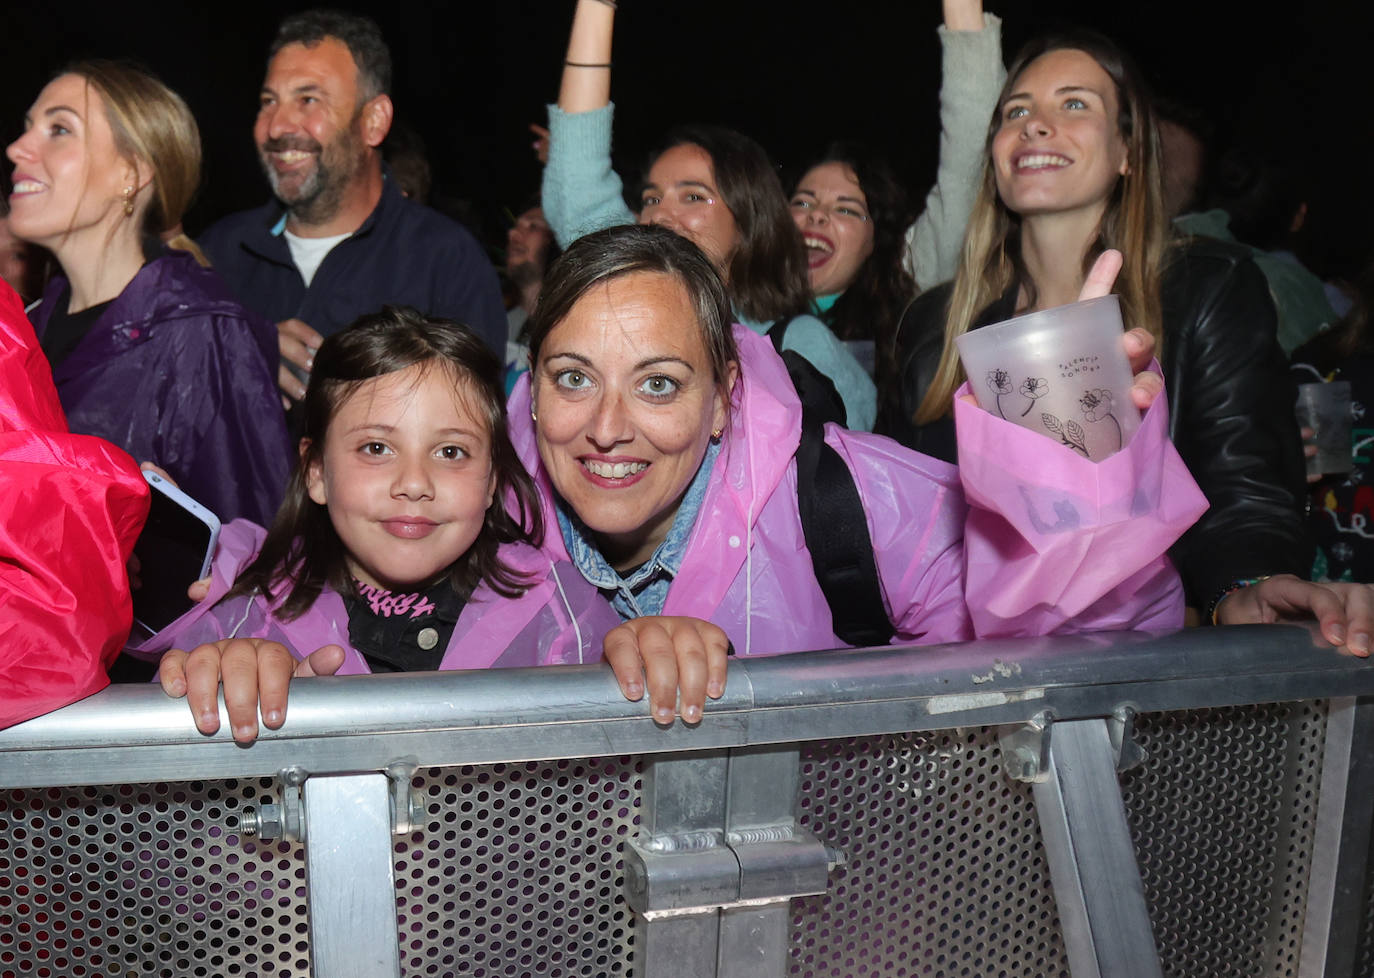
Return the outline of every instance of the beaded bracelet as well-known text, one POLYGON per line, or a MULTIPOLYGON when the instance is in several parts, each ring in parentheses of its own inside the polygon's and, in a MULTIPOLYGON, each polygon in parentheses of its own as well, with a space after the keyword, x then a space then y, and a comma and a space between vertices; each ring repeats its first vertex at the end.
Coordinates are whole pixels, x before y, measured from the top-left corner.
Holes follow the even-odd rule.
POLYGON ((1271 575, 1264 575, 1252 578, 1236 580, 1217 593, 1208 604, 1206 618, 1214 625, 1218 625, 1217 614, 1221 602, 1227 597, 1235 592, 1270 579, 1271 575))

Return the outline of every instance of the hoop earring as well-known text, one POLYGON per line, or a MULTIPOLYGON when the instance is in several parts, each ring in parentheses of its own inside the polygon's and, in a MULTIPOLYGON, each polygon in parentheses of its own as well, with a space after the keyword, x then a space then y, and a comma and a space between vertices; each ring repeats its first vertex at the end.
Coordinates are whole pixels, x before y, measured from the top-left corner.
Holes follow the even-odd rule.
POLYGON ((134 201, 133 203, 134 189, 132 186, 128 186, 124 189, 123 196, 123 211, 126 216, 132 216, 134 213, 134 201))

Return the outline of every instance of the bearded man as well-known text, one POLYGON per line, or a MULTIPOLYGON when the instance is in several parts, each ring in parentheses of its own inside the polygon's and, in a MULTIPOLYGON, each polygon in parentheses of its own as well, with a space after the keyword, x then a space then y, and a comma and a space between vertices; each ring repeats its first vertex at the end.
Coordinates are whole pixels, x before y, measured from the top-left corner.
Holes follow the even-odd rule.
POLYGON ((279 382, 285 398, 300 400, 318 343, 363 314, 377 311, 385 304, 413 306, 424 314, 457 320, 473 328, 497 353, 504 353, 506 324, 497 276, 477 242, 461 225, 405 197, 384 168, 380 148, 392 124, 391 57, 377 25, 370 18, 333 11, 308 11, 285 19, 271 47, 254 134, 261 162, 276 199, 261 207, 226 217, 205 232, 198 242, 244 304, 277 323, 281 357, 279 382))

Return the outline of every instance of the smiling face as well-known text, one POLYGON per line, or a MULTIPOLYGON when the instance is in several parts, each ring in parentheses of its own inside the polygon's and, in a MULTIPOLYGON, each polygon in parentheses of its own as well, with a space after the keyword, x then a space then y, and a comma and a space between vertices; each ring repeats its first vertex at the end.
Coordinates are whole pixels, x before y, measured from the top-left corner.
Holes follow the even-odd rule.
POLYGON ((14 165, 9 228, 17 237, 55 249, 96 234, 108 242, 116 226, 124 219, 124 188, 139 186, 136 166, 119 155, 101 96, 83 77, 70 74, 59 77, 45 87, 25 118, 25 133, 7 148, 7 155, 14 165))
POLYGON ((874 251, 874 230, 867 200, 851 168, 840 162, 827 162, 813 168, 804 175, 791 199, 792 214, 807 249, 809 282, 814 295, 828 295, 843 292, 852 282, 863 264, 874 251))
POLYGON ((1128 170, 1128 150, 1119 130, 1119 107, 1115 82, 1089 54, 1077 49, 1059 49, 1045 53, 1030 64, 1016 80, 1002 106, 1000 127, 993 137, 992 155, 999 196, 1009 209, 1024 216, 1082 211, 1099 218, 1118 181, 1128 170))
POLYGON ((727 392, 736 377, 733 363, 723 385, 718 386, 688 291, 675 277, 657 272, 637 272, 594 286, 545 337, 534 372, 533 402, 539 455, 555 489, 594 535, 609 564, 621 570, 646 561, 666 536, 687 488, 699 468, 714 430, 724 429, 727 419, 727 392))
POLYGON ((680 144, 665 151, 654 161, 642 193, 639 223, 662 225, 690 240, 702 250, 721 274, 728 278, 728 266, 739 241, 739 233, 733 215, 722 199, 717 185, 711 158, 705 150, 693 144, 680 144))
POLYGON ((326 506, 333 526, 347 550, 349 571, 362 583, 393 590, 411 589, 434 580, 468 550, 481 530, 495 491, 490 436, 475 394, 446 367, 430 361, 366 381, 338 406, 327 428, 322 456, 308 466, 306 483, 311 500, 326 506))
POLYGON ((272 58, 260 95, 260 107, 253 132, 262 165, 275 194, 299 219, 311 224, 324 223, 337 210, 349 183, 366 167, 371 142, 359 97, 357 68, 346 45, 336 38, 327 37, 312 46, 296 43, 286 45, 272 58))

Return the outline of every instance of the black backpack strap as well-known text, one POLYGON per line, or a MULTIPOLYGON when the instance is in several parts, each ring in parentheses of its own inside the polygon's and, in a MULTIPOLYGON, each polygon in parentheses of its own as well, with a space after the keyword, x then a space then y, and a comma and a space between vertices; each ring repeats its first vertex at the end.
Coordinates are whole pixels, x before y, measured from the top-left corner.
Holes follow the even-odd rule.
POLYGON ((765 334, 770 340, 776 352, 781 356, 783 352, 783 344, 788 327, 791 321, 791 317, 784 317, 771 324, 765 334))
POLYGON ((804 411, 801 440, 797 454, 798 506, 805 540, 812 559, 815 574, 831 610, 835 634, 849 645, 862 647, 888 644, 895 633, 884 604, 864 508, 852 475, 841 456, 825 442, 823 425, 804 411))
POLYGON ((766 333, 785 365, 790 379, 802 405, 804 413, 811 416, 821 424, 832 421, 843 426, 847 420, 847 411, 843 400, 830 377, 826 376, 807 359, 793 350, 783 351, 782 347, 791 318, 784 318, 776 321, 769 327, 766 333))

